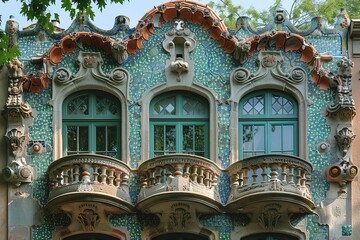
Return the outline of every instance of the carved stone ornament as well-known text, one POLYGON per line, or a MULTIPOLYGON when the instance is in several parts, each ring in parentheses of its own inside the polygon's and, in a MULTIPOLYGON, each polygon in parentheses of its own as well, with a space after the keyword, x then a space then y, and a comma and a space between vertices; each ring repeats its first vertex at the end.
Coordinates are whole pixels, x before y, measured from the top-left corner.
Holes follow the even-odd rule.
POLYGON ((190 206, 189 206, 186 204, 182 204, 178 203, 180 204, 174 204, 171 208, 172 212, 169 215, 169 228, 176 231, 182 231, 188 228, 191 218, 191 213, 189 212, 190 206))
POLYGON ((235 43, 235 45, 234 58, 242 64, 245 62, 248 56, 248 54, 251 48, 251 43, 246 41, 245 39, 242 39, 235 43))
POLYGON ((16 186, 20 186, 22 182, 23 183, 25 182, 27 183, 32 182, 33 178, 33 168, 27 164, 24 158, 19 158, 15 160, 14 159, 11 163, 10 162, 6 168, 2 169, 2 174, 6 182, 12 183, 16 186))
POLYGON ((351 120, 356 114, 355 104, 352 97, 351 87, 352 69, 354 65, 353 62, 345 57, 343 57, 342 60, 337 63, 338 69, 338 85, 337 90, 336 103, 328 106, 327 111, 327 115, 334 118, 338 118, 342 120, 351 120))
POLYGON ((83 212, 78 215, 78 218, 77 218, 82 227, 84 231, 88 231, 93 232, 99 224, 100 222, 100 217, 98 213, 97 213, 92 209, 84 209, 83 212))
POLYGON ((234 84, 239 84, 243 85, 262 79, 269 74, 270 74, 275 78, 284 82, 292 84, 298 84, 302 82, 306 79, 306 74, 304 70, 299 67, 295 67, 291 69, 286 73, 282 71, 281 66, 284 61, 282 56, 280 52, 276 51, 268 51, 264 52, 260 52, 258 57, 259 67, 258 71, 255 73, 251 73, 248 69, 240 67, 236 69, 231 75, 231 79, 234 84))
POLYGON ((54 79, 57 84, 65 86, 74 82, 85 81, 90 76, 99 81, 105 82, 105 83, 115 87, 115 86, 126 85, 124 91, 127 91, 127 84, 129 80, 129 76, 128 72, 124 69, 119 67, 112 70, 111 74, 105 74, 102 70, 103 60, 99 52, 80 52, 77 61, 80 67, 76 74, 72 74, 68 69, 64 68, 60 68, 55 71, 54 75, 54 79))
POLYGON ((263 229, 267 231, 271 231, 275 229, 281 216, 280 209, 281 209, 281 205, 277 204, 271 204, 264 206, 264 209, 260 214, 258 218, 258 221, 260 225, 263 229))
POLYGON ((174 82, 185 82, 190 83, 193 78, 193 63, 189 56, 190 52, 195 48, 196 44, 194 37, 194 33, 191 32, 190 29, 186 28, 183 20, 179 19, 175 21, 173 28, 168 31, 165 35, 165 39, 163 42, 163 46, 166 51, 170 53, 170 59, 166 63, 166 76, 168 81, 177 80, 174 82))
POLYGON ((348 151, 351 146, 352 141, 354 140, 356 136, 352 130, 348 128, 344 127, 346 128, 341 129, 335 136, 336 141, 340 151, 341 152, 343 157, 347 154, 348 151))
POLYGON ((189 70, 189 65, 188 63, 183 60, 185 59, 178 57, 175 61, 170 64, 171 71, 177 73, 177 81, 181 81, 181 74, 184 72, 188 72, 189 70))
POLYGON ((114 57, 119 64, 122 64, 126 59, 127 61, 128 56, 127 49, 126 51, 127 46, 127 42, 120 41, 116 41, 111 43, 111 49, 113 57, 114 57))
POLYGON ((23 132, 18 129, 13 129, 9 131, 6 136, 8 140, 8 144, 10 152, 11 152, 14 157, 21 156, 23 151, 24 151, 26 137, 23 133, 23 132))
POLYGON ((338 183, 339 184, 341 188, 339 192, 341 193, 345 193, 346 191, 346 184, 352 181, 356 176, 358 172, 358 168, 349 161, 344 159, 342 159, 342 160, 338 162, 333 164, 326 169, 325 174, 328 182, 338 183))

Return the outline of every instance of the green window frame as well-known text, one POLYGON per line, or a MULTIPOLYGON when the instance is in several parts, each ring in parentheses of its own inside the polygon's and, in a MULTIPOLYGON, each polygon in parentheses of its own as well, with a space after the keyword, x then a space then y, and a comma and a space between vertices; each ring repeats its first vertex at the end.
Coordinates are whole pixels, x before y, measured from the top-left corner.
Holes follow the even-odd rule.
POLYGON ((121 131, 121 105, 119 100, 110 94, 99 91, 80 91, 69 96, 64 100, 63 107, 63 146, 64 156, 69 155, 87 153, 94 153, 118 158, 121 153, 121 145, 120 141, 121 131))
POLYGON ((183 91, 175 91, 162 94, 156 97, 151 101, 150 106, 150 157, 153 157, 168 154, 180 153, 197 155, 205 157, 209 157, 209 105, 207 100, 201 96, 191 93, 183 91))
POLYGON ((239 133, 238 131, 239 139, 239 159, 242 159, 257 155, 268 154, 279 154, 298 155, 298 108, 296 100, 288 94, 278 91, 256 91, 245 96, 239 103, 239 133))

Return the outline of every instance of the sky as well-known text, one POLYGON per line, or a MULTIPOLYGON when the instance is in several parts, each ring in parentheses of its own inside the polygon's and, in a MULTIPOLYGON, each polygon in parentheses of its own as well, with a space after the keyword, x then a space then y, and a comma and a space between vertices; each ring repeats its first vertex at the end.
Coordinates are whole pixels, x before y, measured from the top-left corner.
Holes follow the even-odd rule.
MULTIPOLYGON (((109 4, 101 13, 98 9, 94 8, 95 14, 95 20, 94 18, 95 25, 105 30, 110 29, 113 27, 116 16, 123 15, 130 17, 130 27, 135 27, 140 19, 150 10, 154 7, 172 0, 125 0, 123 4, 109 4)), ((27 21, 26 17, 25 17, 20 14, 21 2, 17 0, 10 0, 6 3, 0 2, 0 13, 2 21, 0 28, 5 30, 5 24, 11 14, 12 14, 19 23, 20 29, 28 26, 35 22, 27 21)), ((51 14, 58 13, 60 17, 60 27, 67 29, 73 21, 70 17, 68 13, 61 9, 61 4, 59 0, 57 0, 57 4, 48 9, 51 14)), ((270 5, 272 5, 275 0, 260 0, 256 1, 242 0, 233 0, 233 4, 240 4, 246 9, 252 6, 259 10, 268 9, 270 5)), ((283 0, 284 6, 290 5, 293 0, 283 0)), ((206 4, 209 0, 196 0, 201 3, 206 4)))

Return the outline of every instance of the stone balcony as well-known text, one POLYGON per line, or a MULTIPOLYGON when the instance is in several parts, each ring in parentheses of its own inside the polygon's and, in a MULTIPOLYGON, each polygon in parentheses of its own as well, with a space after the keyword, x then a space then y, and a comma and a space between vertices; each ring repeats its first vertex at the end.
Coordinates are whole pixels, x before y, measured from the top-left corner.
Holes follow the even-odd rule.
POLYGON ((171 154, 153 158, 141 164, 138 169, 138 173, 140 178, 140 191, 138 199, 137 209, 149 213, 155 213, 167 209, 175 204, 179 203, 191 205, 201 212, 222 212, 222 206, 219 195, 219 191, 217 186, 218 178, 221 174, 221 170, 214 162, 199 156, 183 154, 171 154))
POLYGON ((131 169, 122 161, 107 156, 92 154, 80 154, 78 155, 70 155, 57 160, 51 163, 48 167, 48 171, 51 185, 48 201, 46 207, 52 212, 59 210, 71 211, 72 206, 75 206, 77 202, 86 202, 98 205, 101 208, 112 213, 128 213, 134 211, 129 194, 128 180, 131 169))
POLYGON ((230 181, 231 192, 227 204, 227 211, 235 211, 245 213, 252 212, 256 212, 256 209, 261 209, 270 204, 276 204, 289 214, 294 213, 312 213, 315 207, 310 194, 310 178, 312 170, 312 165, 307 161, 294 156, 282 155, 262 155, 248 158, 237 162, 231 165, 227 170, 230 181))

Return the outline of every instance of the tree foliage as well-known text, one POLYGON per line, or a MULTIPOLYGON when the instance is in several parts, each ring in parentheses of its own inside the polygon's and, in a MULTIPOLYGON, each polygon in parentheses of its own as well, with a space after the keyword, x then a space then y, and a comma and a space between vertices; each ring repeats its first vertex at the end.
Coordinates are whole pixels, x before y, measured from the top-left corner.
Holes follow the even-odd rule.
MULTIPOLYGON (((360 7, 359 0, 293 0, 290 9, 284 9, 287 11, 289 20, 297 27, 301 29, 306 27, 310 22, 313 17, 322 16, 331 24, 333 24, 335 18, 339 13, 341 9, 346 9, 351 19, 352 18, 360 18, 360 7)), ((219 11, 224 22, 229 28, 235 28, 236 18, 242 15, 245 15, 251 18, 253 25, 260 26, 266 25, 273 16, 274 11, 279 8, 283 8, 283 0, 275 0, 268 10, 259 11, 253 7, 246 9, 239 5, 235 5, 231 0, 211 0, 209 5, 213 7, 215 11, 219 11)))

